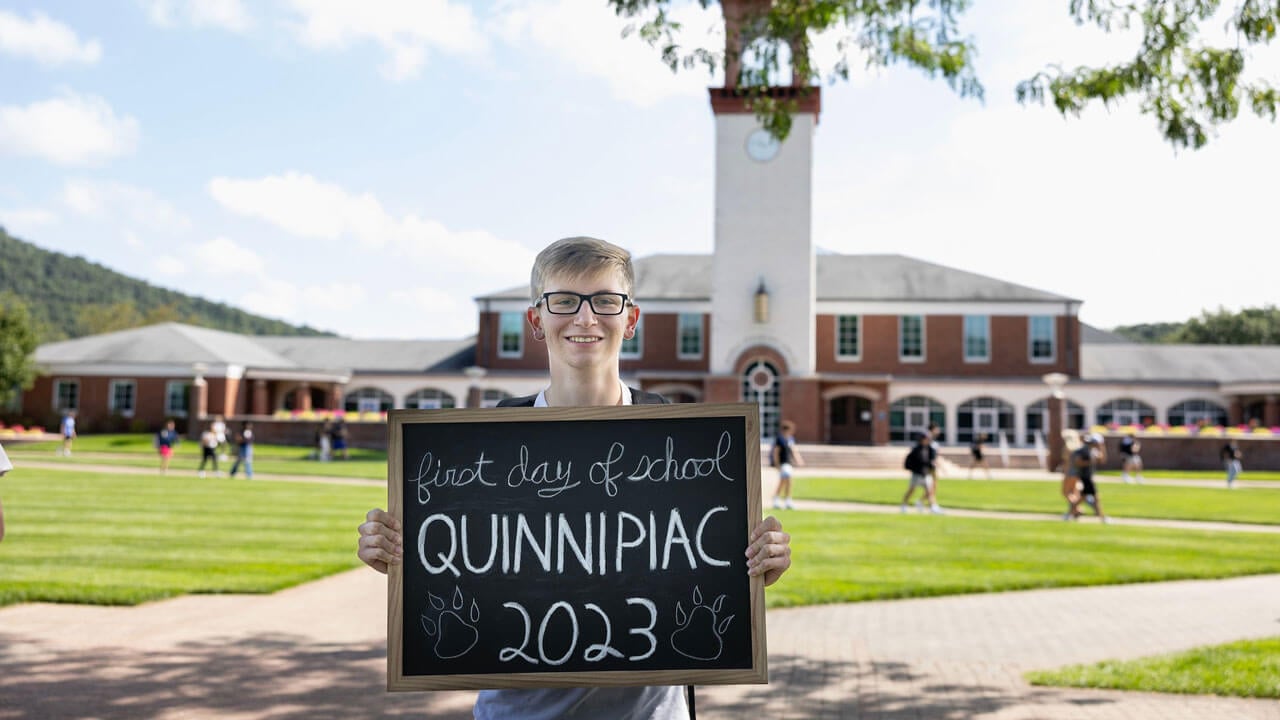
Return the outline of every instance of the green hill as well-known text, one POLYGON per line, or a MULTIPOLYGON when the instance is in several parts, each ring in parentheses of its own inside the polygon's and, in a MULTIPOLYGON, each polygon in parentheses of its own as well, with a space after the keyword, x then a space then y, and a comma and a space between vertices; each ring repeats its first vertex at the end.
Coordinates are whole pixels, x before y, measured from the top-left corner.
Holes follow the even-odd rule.
POLYGON ((175 321, 249 335, 331 336, 334 334, 251 314, 228 305, 158 287, 122 274, 82 258, 46 250, 12 236, 0 226, 0 291, 14 293, 27 304, 39 328, 42 342, 71 338, 165 321, 175 321))

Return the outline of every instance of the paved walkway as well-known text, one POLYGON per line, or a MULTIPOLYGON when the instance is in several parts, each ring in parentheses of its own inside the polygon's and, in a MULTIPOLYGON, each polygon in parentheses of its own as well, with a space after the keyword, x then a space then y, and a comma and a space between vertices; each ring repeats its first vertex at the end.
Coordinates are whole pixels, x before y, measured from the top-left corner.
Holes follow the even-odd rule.
MULTIPOLYGON (((1280 635, 1280 574, 1215 581, 1194 581, 858 603, 772 611, 768 612, 769 686, 699 687, 700 718, 764 717, 865 719, 914 718, 1054 719, 1213 718, 1280 720, 1280 702, 1032 687, 1021 678, 1026 670, 1113 658, 1132 658, 1240 639, 1280 635)), ((362 568, 267 596, 190 596, 129 608, 34 604, 0 608, 0 720, 78 718, 283 718, 412 717, 469 718, 473 692, 387 694, 385 684, 386 579, 362 568)))

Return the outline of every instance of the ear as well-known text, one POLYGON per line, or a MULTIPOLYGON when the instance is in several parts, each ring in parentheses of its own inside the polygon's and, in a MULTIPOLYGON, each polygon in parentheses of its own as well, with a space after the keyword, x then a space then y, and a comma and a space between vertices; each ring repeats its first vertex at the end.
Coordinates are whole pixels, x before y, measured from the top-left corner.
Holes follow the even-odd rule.
POLYGON ((636 329, 640 315, 640 310, 638 306, 632 305, 627 312, 627 320, 623 338, 630 339, 635 335, 636 329))
POLYGON ((535 307, 530 306, 526 312, 526 317, 532 329, 533 338, 538 341, 542 341, 546 338, 539 310, 535 307))

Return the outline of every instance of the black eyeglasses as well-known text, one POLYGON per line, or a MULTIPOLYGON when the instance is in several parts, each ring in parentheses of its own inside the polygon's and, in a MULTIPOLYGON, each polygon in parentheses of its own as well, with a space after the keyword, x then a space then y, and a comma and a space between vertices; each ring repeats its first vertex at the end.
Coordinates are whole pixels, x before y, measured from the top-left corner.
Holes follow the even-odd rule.
POLYGON ((563 315, 570 315, 578 313, 583 301, 588 302, 593 312, 598 315, 620 315, 629 303, 627 294, 608 292, 601 292, 587 295, 568 291, 544 292, 535 305, 544 303, 549 313, 563 315))

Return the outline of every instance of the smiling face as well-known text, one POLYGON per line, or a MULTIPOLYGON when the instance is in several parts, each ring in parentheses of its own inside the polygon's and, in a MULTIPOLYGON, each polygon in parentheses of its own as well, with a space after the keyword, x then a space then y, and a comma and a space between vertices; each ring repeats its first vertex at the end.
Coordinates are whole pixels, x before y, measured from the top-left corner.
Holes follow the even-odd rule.
MULTIPOLYGON (((640 310, 633 305, 628 305, 620 315, 597 315, 587 302, 583 302, 576 313, 571 315, 559 315, 548 312, 545 302, 528 310, 528 318, 537 335, 542 335, 548 349, 548 355, 553 375, 560 369, 616 371, 622 340, 633 337, 640 310)), ((617 270, 580 276, 556 274, 547 277, 544 292, 566 291, 587 295, 600 292, 627 293, 629 289, 617 270)))

